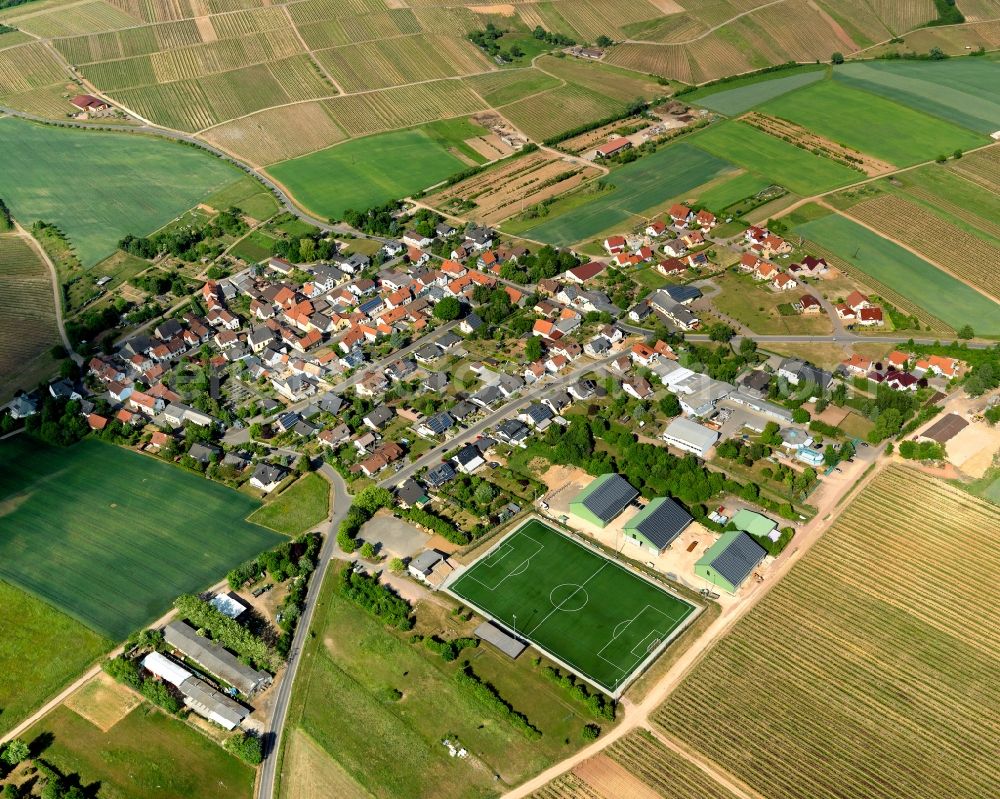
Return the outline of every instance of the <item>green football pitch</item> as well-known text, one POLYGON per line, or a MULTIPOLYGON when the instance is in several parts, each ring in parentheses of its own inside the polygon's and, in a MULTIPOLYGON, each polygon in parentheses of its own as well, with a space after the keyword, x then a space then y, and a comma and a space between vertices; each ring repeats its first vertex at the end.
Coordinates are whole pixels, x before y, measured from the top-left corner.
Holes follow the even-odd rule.
POLYGON ((643 662, 682 625, 695 608, 604 557, 534 519, 526 523, 475 562, 448 587, 451 592, 572 668, 575 672, 612 693, 616 693, 643 662))

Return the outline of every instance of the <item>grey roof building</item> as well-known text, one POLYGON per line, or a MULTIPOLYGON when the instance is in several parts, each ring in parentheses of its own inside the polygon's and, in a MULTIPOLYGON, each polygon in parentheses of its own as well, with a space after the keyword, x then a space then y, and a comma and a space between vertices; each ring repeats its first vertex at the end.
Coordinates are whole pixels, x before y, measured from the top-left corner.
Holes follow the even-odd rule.
POLYGON ((426 481, 433 487, 438 487, 448 482, 456 477, 456 472, 453 466, 449 462, 444 462, 429 469, 426 474, 426 481))
POLYGON ((658 498, 653 500, 641 511, 624 524, 623 531, 627 539, 656 551, 661 552, 669 546, 693 520, 688 511, 671 498, 658 498))
POLYGON ((734 530, 724 534, 702 557, 695 565, 695 574, 733 594, 736 590, 766 556, 766 550, 746 533, 734 530))
POLYGON ((510 658, 515 659, 527 648, 527 644, 492 622, 486 620, 475 629, 474 634, 481 639, 494 646, 510 658))
POLYGON ((577 496, 570 503, 570 512, 602 528, 616 518, 638 497, 639 493, 624 477, 615 473, 608 473, 595 479, 577 496))
POLYGON ((164 627, 164 638, 166 642, 214 675, 232 686, 248 697, 269 684, 273 678, 266 672, 255 670, 239 661, 234 655, 215 642, 198 635, 194 628, 182 621, 174 620, 164 627))

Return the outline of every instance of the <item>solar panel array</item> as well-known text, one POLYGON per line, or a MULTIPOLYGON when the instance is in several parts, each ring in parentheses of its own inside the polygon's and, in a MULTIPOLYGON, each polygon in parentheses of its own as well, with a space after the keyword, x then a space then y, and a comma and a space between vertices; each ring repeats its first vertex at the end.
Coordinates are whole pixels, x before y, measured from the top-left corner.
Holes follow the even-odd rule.
POLYGON ((692 517, 681 505, 669 498, 665 498, 648 516, 640 521, 636 528, 646 539, 661 549, 669 545, 692 521, 692 517))
POLYGON ((639 492, 624 478, 614 473, 583 500, 584 506, 590 511, 605 522, 609 522, 615 518, 632 502, 638 497, 639 492))
POLYGON ((745 533, 741 533, 711 562, 714 569, 732 585, 739 586, 767 554, 764 548, 745 533))

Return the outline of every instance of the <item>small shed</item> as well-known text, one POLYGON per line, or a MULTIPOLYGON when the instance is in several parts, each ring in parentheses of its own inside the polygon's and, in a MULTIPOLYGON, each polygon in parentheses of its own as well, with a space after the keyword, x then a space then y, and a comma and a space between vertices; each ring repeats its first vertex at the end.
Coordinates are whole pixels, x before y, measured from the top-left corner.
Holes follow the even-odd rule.
POLYGON ((516 659, 527 647, 526 643, 489 620, 480 624, 473 633, 482 640, 492 645, 512 659, 516 659))

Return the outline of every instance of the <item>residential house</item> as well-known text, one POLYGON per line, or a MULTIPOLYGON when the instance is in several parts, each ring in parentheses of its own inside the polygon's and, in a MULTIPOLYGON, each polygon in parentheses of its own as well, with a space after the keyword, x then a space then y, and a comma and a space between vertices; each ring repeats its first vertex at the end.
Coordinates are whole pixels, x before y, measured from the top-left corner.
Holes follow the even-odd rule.
POLYGON ((790 275, 786 273, 778 273, 771 282, 771 287, 778 292, 787 291, 795 289, 798 285, 797 281, 790 275))
POLYGON ((363 416, 363 423, 372 430, 378 432, 385 428, 394 417, 393 411, 387 406, 382 404, 363 416))
POLYGON ((477 469, 484 465, 485 461, 482 456, 479 449, 474 444, 467 444, 454 457, 458 470, 465 474, 471 474, 477 469))
POLYGON ((681 228, 686 228, 691 221, 695 218, 694 212, 689 208, 682 204, 675 204, 669 209, 668 213, 674 226, 681 228))
POLYGON ((626 241, 624 237, 619 235, 615 235, 609 237, 604 240, 603 245, 607 252, 613 256, 626 250, 626 241))
POLYGON ((822 309, 822 305, 819 299, 809 293, 801 296, 797 303, 793 305, 799 312, 808 315, 813 315, 821 313, 822 309))

